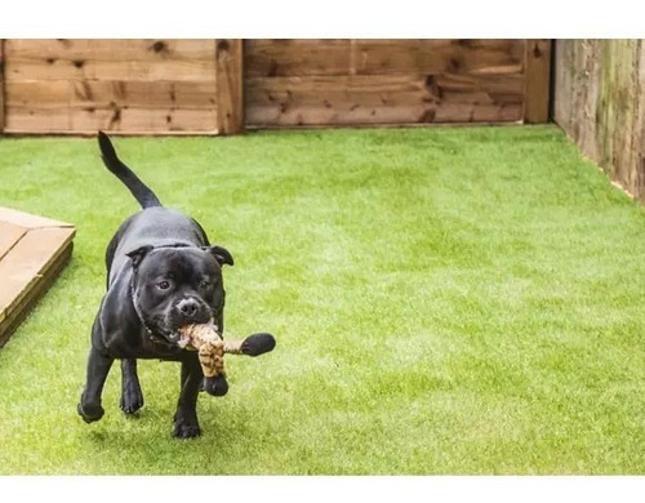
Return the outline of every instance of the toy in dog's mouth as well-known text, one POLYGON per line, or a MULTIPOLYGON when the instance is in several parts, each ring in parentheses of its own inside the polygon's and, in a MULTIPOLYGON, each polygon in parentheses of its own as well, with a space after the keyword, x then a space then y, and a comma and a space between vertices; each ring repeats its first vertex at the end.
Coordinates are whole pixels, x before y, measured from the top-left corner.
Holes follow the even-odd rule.
POLYGON ((221 396, 227 394, 228 388, 224 366, 224 354, 242 354, 250 356, 257 356, 273 350, 276 343, 274 338, 271 334, 265 333, 254 334, 242 340, 223 340, 216 325, 212 321, 208 323, 185 325, 179 329, 179 337, 177 343, 181 348, 198 351, 199 360, 205 377, 204 382, 204 388, 210 395, 221 396))

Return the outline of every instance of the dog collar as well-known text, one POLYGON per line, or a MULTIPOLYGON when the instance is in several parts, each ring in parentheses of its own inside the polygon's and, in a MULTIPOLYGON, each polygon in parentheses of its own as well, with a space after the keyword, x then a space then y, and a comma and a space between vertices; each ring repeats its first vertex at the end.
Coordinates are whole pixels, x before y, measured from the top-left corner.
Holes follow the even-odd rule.
POLYGON ((174 347, 173 344, 156 335, 150 326, 148 325, 143 316, 135 295, 133 282, 134 278, 133 274, 133 278, 129 285, 129 289, 130 295, 134 309, 140 322, 149 338, 153 343, 165 345, 170 347, 174 347))

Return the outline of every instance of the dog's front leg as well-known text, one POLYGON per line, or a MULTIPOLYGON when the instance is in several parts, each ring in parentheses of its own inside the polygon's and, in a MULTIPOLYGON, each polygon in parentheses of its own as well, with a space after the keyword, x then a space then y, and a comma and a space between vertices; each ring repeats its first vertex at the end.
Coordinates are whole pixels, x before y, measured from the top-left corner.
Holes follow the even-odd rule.
POLYGON ((81 396, 80 402, 77 407, 78 412, 86 423, 89 423, 100 420, 104 413, 104 410, 101 405, 101 395, 105 381, 114 359, 103 354, 93 347, 90 351, 87 368, 87 379, 85 388, 81 396))
POLYGON ((203 373, 198 358, 197 353, 191 353, 182 361, 181 374, 181 389, 176 412, 174 418, 174 423, 173 436, 180 438, 189 438, 199 436, 201 432, 197 419, 196 406, 200 387, 203 380, 203 373))
POLYGON ((123 359, 121 362, 122 386, 122 390, 120 404, 121 409, 127 414, 133 414, 143 406, 144 402, 143 395, 137 373, 137 359, 123 359))

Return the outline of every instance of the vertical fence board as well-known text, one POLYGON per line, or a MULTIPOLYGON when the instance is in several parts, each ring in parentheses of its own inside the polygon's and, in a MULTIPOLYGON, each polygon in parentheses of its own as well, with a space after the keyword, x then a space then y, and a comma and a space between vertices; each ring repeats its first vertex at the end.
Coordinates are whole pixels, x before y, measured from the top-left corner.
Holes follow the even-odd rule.
POLYGON ((645 202, 645 51, 643 40, 558 40, 556 46, 555 120, 577 144, 583 154, 595 161, 607 172, 608 176, 632 195, 645 202))
POLYGON ((548 121, 550 100, 549 94, 550 84, 551 48, 551 40, 527 40, 525 52, 525 87, 524 122, 529 123, 543 123, 548 121))
POLYGON ((215 44, 216 92, 217 114, 217 128, 219 134, 234 134, 242 132, 244 128, 243 74, 243 41, 239 39, 218 39, 215 44))
POLYGON ((5 65, 4 52, 4 39, 0 39, 0 133, 2 133, 4 129, 5 119, 5 114, 4 97, 5 93, 4 86, 4 69, 5 65))

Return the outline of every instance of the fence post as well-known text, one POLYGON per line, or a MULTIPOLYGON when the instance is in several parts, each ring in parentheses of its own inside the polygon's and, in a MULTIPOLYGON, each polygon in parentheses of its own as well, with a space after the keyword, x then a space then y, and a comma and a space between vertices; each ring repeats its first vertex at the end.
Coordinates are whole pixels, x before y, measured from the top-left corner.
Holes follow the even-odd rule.
POLYGON ((534 40, 526 39, 525 58, 525 81, 524 104, 524 123, 543 123, 549 120, 550 93, 551 40, 539 39, 534 40))
POLYGON ((5 73, 5 51, 4 53, 5 40, 0 38, 0 134, 4 131, 5 125, 5 91, 4 87, 5 73))
POLYGON ((216 88, 217 123, 218 134, 226 135, 239 133, 244 130, 243 69, 243 39, 216 39, 215 48, 216 88))

